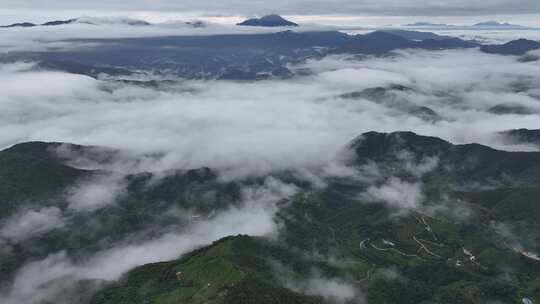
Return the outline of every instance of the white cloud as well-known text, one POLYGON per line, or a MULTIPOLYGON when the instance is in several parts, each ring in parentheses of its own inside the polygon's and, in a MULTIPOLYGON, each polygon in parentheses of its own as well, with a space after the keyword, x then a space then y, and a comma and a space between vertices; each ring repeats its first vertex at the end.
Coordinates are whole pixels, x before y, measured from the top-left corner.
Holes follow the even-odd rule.
POLYGON ((293 272, 288 268, 279 262, 273 260, 271 264, 272 265, 275 277, 279 279, 282 284, 287 288, 300 293, 313 296, 320 296, 333 303, 365 303, 364 297, 361 291, 351 283, 345 280, 338 278, 326 277, 322 275, 317 269, 313 269, 311 275, 306 278, 301 278, 295 277, 293 272))
POLYGON ((422 191, 421 183, 410 183, 395 177, 391 177, 387 182, 379 186, 370 186, 362 196, 365 199, 373 201, 380 201, 387 204, 391 207, 409 210, 419 208, 425 199, 425 197, 422 191))
POLYGON ((254 82, 204 81, 184 81, 172 86, 170 90, 160 91, 128 85, 113 85, 84 76, 55 72, 28 71, 28 65, 3 65, 0 69, 0 85, 4 94, 0 97, 0 146, 6 147, 22 141, 35 140, 70 142, 123 149, 133 155, 165 155, 157 162, 151 157, 138 162, 139 169, 152 171, 196 168, 206 166, 219 169, 233 177, 293 168, 312 168, 329 164, 349 141, 363 132, 409 130, 425 135, 437 136, 455 143, 477 142, 505 149, 517 149, 494 136, 495 132, 516 128, 540 128, 540 115, 496 115, 485 112, 493 105, 512 101, 540 110, 533 93, 540 78, 540 62, 519 63, 515 57, 487 55, 474 50, 404 53, 391 58, 375 58, 358 61, 345 60, 341 57, 326 58, 320 61, 311 61, 305 66, 321 73, 284 81, 274 80, 254 82), (402 97, 419 106, 429 107, 444 117, 443 121, 430 123, 385 105, 361 99, 340 99, 335 96, 375 86, 385 86, 395 82, 411 87, 412 91, 402 92, 402 97), (516 93, 514 85, 520 81, 526 85, 525 91, 516 93))
POLYGON ((208 244, 223 237, 240 234, 248 234, 252 236, 273 236, 278 231, 273 217, 277 209, 275 204, 279 201, 289 197, 296 192, 295 186, 282 183, 272 178, 268 178, 262 185, 247 187, 242 190, 242 205, 238 207, 233 207, 213 217, 195 222, 184 231, 166 234, 145 242, 131 242, 127 244, 119 243, 114 247, 100 251, 82 261, 75 261, 65 252, 54 253, 44 259, 27 264, 18 271, 10 292, 5 294, 0 294, 0 302, 6 304, 25 303, 32 304, 54 299, 65 289, 78 280, 92 279, 111 280, 116 280, 124 273, 137 266, 154 262, 175 259, 194 249, 208 244))
POLYGON ((125 191, 125 186, 123 183, 121 176, 107 176, 105 177, 98 177, 82 182, 68 190, 67 197, 69 204, 68 208, 74 211, 81 212, 89 212, 94 211, 115 203, 116 199, 125 191))
POLYGON ((25 240, 53 230, 64 227, 65 223, 60 209, 56 207, 48 207, 37 210, 23 210, 9 218, 4 222, 0 229, 0 237, 17 242, 25 240))
POLYGON ((305 286, 300 290, 308 295, 312 295, 321 296, 329 299, 334 301, 338 303, 346 303, 357 298, 359 294, 352 284, 346 282, 339 279, 331 279, 319 277, 314 277, 305 282, 305 286))
POLYGON ((419 161, 417 161, 415 155, 411 152, 406 150, 402 150, 397 152, 397 157, 402 163, 402 167, 407 171, 417 177, 421 177, 425 174, 430 172, 437 168, 439 164, 439 158, 436 156, 426 157, 419 161))

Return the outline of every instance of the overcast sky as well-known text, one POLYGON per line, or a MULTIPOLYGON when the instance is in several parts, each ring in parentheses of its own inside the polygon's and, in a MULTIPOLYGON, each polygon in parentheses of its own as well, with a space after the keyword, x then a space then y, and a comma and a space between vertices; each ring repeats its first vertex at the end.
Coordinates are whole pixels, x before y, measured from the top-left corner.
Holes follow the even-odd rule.
POLYGON ((209 14, 262 14, 270 12, 276 12, 286 14, 366 14, 389 15, 466 15, 540 13, 540 0, 496 0, 482 1, 458 0, 335 0, 331 1, 321 0, 276 0, 272 1, 262 0, 230 0, 208 1, 166 0, 96 0, 92 1, 82 0, 2 0, 0 6, 13 9, 44 9, 48 10, 67 9, 127 10, 164 11, 174 10, 181 11, 194 11, 205 12, 209 14))
POLYGON ((185 16, 247 16, 277 13, 288 15, 302 15, 397 16, 474 16, 497 15, 517 15, 536 14, 540 13, 540 0, 497 0, 481 1, 459 0, 336 0, 330 1, 324 0, 229 0, 207 1, 169 0, 95 0, 91 1, 83 0, 1 0, 0 5, 0 16, 4 20, 9 20, 21 16, 40 18, 47 16, 63 16, 67 13, 83 15, 108 14, 120 14, 124 15, 145 14, 150 17, 157 18, 155 14, 177 14, 185 16))

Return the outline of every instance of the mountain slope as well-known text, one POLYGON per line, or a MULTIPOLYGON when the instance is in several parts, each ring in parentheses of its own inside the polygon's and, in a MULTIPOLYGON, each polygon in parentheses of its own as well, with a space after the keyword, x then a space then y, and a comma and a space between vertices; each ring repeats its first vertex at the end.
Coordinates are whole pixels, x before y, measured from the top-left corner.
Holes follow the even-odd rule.
POLYGON ((488 45, 481 47, 482 51, 487 53, 507 55, 523 55, 528 52, 533 50, 540 49, 540 42, 524 39, 517 39, 519 40, 514 40, 502 45, 488 45))
POLYGON ((108 167, 120 152, 104 148, 54 143, 33 142, 16 145, 0 152, 0 243, 5 250, 0 251, 0 269, 3 274, 0 278, 0 285, 13 278, 20 267, 32 261, 43 259, 52 254, 64 251, 75 257, 84 259, 98 251, 110 249, 117 243, 133 238, 148 239, 161 231, 181 231, 190 224, 192 214, 206 217, 238 204, 240 199, 240 187, 234 182, 227 183, 218 181, 215 173, 207 168, 192 170, 171 172, 164 178, 158 178, 155 174, 145 173, 123 175, 111 171, 79 169, 76 165, 76 161, 108 167))
POLYGON ((359 137, 351 146, 361 160, 368 159, 387 164, 398 166, 402 161, 399 157, 399 151, 407 151, 412 153, 417 161, 427 157, 437 157, 439 161, 439 168, 435 171, 426 175, 426 178, 430 178, 434 181, 446 180, 446 182, 461 183, 485 181, 509 185, 521 185, 536 184, 540 182, 540 157, 540 152, 509 152, 496 150, 489 147, 476 144, 454 145, 438 138, 420 136, 410 132, 399 132, 387 134, 372 132, 359 137))
MULTIPOLYGON (((276 172, 271 178, 296 186, 295 194, 276 202, 275 222, 277 230, 273 238, 229 237, 172 261, 144 265, 129 271, 118 282, 66 279, 61 294, 88 294, 105 284, 92 298, 92 304, 125 303, 353 303, 366 299, 371 304, 468 303, 540 301, 540 260, 536 254, 540 249, 540 204, 540 152, 506 152, 475 144, 455 145, 441 139, 408 132, 383 133, 368 132, 353 140, 346 149, 350 157, 345 164, 354 174, 321 178, 325 186, 301 178, 293 172, 276 172)), ((112 203, 99 210, 72 214, 68 203, 60 196, 53 201, 62 212, 64 226, 26 239, 1 239, 12 251, 0 252, 0 262, 5 285, 24 265, 64 250, 75 260, 83 261, 126 240, 147 240, 174 231, 183 231, 198 218, 210 218, 239 204, 243 187, 262 184, 259 178, 229 182, 221 181, 212 169, 202 168, 196 170, 173 172, 157 180, 151 172, 120 177, 126 191, 112 203), (183 217, 170 210, 194 210, 183 217)), ((0 158, 11 156, 12 170, 34 170, 22 165, 36 159, 49 164, 61 172, 67 167, 76 170, 58 151, 59 144, 27 143, 0 152, 0 158)), ((115 156, 109 152, 94 158, 103 161, 115 156)), ((88 147, 70 146, 74 151, 88 151, 88 147)), ((32 184, 32 179, 21 179, 21 184, 32 184)), ((38 290, 55 282, 45 282, 38 290)))
POLYGON ((90 304, 123 304, 152 303, 156 304, 169 303, 250 303, 256 304, 273 303, 320 303, 320 299, 316 297, 303 296, 280 286, 272 276, 268 261, 273 256, 266 251, 265 244, 258 240, 245 236, 238 236, 223 239, 216 242, 212 245, 193 252, 175 261, 146 265, 129 272, 121 281, 95 295, 90 304))
POLYGON ((3 201, 2 212, 0 218, 13 213, 16 208, 22 205, 26 205, 33 200, 46 201, 62 191, 68 186, 80 179, 93 173, 89 171, 76 169, 65 164, 53 152, 63 144, 57 143, 50 144, 39 142, 34 142, 16 145, 10 148, 0 152, 0 183, 3 185, 0 188, 0 200, 3 201))
POLYGON ((279 77, 286 78, 294 76, 289 66, 304 62, 308 59, 320 58, 334 54, 351 54, 384 55, 399 49, 426 49, 431 50, 473 48, 479 44, 454 38, 426 39, 419 41, 413 41, 388 32, 376 32, 364 35, 349 35, 336 31, 326 31, 304 32, 285 31, 276 33, 256 34, 181 36, 140 38, 75 40, 71 42, 89 45, 78 49, 71 49, 55 52, 11 52, 0 56, 0 60, 9 61, 38 61, 41 67, 68 71, 96 77, 103 73, 115 76, 127 75, 147 71, 154 73, 174 74, 186 78, 255 80, 279 77), (96 52, 99 44, 99 57, 96 52), (154 56, 159 51, 160 56, 154 56))

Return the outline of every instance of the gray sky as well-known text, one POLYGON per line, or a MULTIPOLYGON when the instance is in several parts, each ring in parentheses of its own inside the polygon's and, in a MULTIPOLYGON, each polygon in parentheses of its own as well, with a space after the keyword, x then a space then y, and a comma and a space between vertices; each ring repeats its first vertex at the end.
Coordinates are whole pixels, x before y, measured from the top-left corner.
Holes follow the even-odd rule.
POLYGON ((229 0, 207 1, 169 0, 95 0, 91 1, 83 0, 1 0, 0 8, 6 9, 19 10, 31 9, 36 10, 82 10, 117 11, 133 10, 138 11, 166 11, 195 12, 213 15, 219 14, 234 15, 243 15, 264 14, 272 12, 293 15, 343 14, 352 15, 411 15, 422 16, 439 15, 483 15, 540 13, 540 0, 499 0, 481 1, 459 0, 335 0, 331 1, 323 0, 272 0, 229 0))

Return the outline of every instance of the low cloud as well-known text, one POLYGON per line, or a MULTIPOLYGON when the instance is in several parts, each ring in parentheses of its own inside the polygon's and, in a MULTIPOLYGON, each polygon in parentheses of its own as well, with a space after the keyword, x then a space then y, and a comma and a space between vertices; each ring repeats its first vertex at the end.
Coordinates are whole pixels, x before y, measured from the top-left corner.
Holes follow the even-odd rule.
POLYGON ((196 221, 184 231, 167 233, 149 241, 139 242, 131 241, 127 244, 120 244, 114 247, 100 251, 82 261, 77 261, 71 258, 66 251, 54 253, 42 260, 29 263, 19 270, 9 292, 5 294, 0 294, 0 302, 8 304, 25 303, 31 304, 54 300, 65 290, 71 289, 78 280, 116 280, 124 273, 137 266, 154 262, 175 259, 182 254, 226 236, 241 234, 248 234, 254 236, 271 236, 278 232, 273 217, 277 209, 275 203, 292 195, 296 192, 295 186, 282 183, 275 179, 269 177, 262 185, 246 187, 242 191, 243 203, 238 207, 233 207, 210 218, 196 221))
POLYGON ((321 297, 334 303, 365 303, 364 295, 363 294, 358 287, 345 280, 338 278, 325 277, 318 270, 313 270, 311 274, 308 278, 302 279, 293 277, 288 269, 279 263, 274 263, 276 274, 282 281, 285 287, 297 292, 308 295, 321 297))
POLYGON ((98 177, 87 180, 69 189, 67 195, 67 200, 69 204, 68 209, 77 212, 91 212, 97 210, 115 203, 118 197, 122 195, 125 191, 126 184, 125 186, 122 176, 112 176, 98 177))
POLYGON ((58 229, 64 227, 65 223, 61 210, 56 207, 49 207, 36 210, 22 210, 5 221, 0 227, 0 238, 8 239, 14 242, 19 242, 30 238, 35 237, 55 229, 58 229))
POLYGON ((490 227, 503 241, 504 245, 513 250, 520 252, 529 252, 534 249, 536 244, 533 240, 527 238, 527 236, 519 235, 516 231, 515 227, 508 223, 491 221, 490 227))
MULTIPOLYGON (((521 63, 514 57, 482 54, 476 50, 430 52, 401 52, 392 57, 357 60, 341 57, 331 57, 307 63, 301 67, 311 69, 315 74, 285 81, 275 80, 252 82, 208 81, 180 81, 170 86, 172 90, 162 90, 110 83, 83 76, 57 72, 33 71, 28 64, 3 64, 0 68, 0 81, 4 88, 0 103, 0 146, 6 147, 19 142, 31 140, 59 141, 110 147, 123 150, 135 156, 161 155, 158 160, 149 158, 137 163, 140 171, 153 171, 196 168, 206 166, 221 170, 231 178, 289 169, 311 169, 329 164, 349 141, 363 132, 409 130, 425 135, 437 136, 455 143, 477 142, 504 149, 519 149, 500 140, 494 133, 513 128, 540 128, 540 112, 527 115, 496 115, 488 112, 490 107, 513 100, 540 111, 540 105, 535 96, 540 78, 540 62, 521 63), (401 96, 419 106, 429 107, 444 117, 443 121, 427 122, 392 108, 385 104, 363 99, 343 99, 338 96, 372 87, 386 87, 392 84, 399 84, 411 88, 401 96)), ((329 173, 336 168, 328 167, 329 173)))
POLYGON ((329 299, 338 303, 346 303, 355 299, 358 298, 358 293, 354 286, 342 280, 338 279, 330 279, 319 277, 309 278, 309 280, 303 283, 306 285, 301 286, 300 289, 304 293, 308 295, 322 296, 323 297, 329 299))
POLYGON ((393 208, 409 210, 418 209, 425 199, 425 197, 422 191, 422 187, 421 183, 410 183, 402 180, 396 177, 391 177, 386 182, 379 186, 371 186, 363 193, 362 198, 371 201, 382 202, 393 208))
POLYGON ((416 156, 410 151, 403 150, 398 152, 396 156, 402 163, 403 168, 409 173, 413 175, 418 178, 436 169, 439 165, 439 158, 436 156, 426 157, 419 161, 416 160, 416 156))

